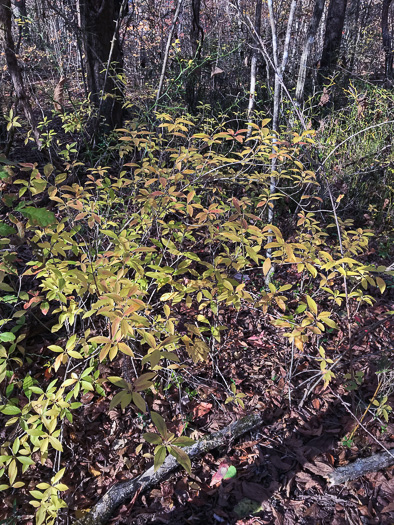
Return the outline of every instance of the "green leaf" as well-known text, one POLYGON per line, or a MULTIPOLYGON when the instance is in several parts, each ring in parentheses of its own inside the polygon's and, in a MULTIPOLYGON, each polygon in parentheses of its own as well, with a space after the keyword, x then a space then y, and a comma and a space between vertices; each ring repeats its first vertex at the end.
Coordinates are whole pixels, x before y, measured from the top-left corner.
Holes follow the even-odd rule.
POLYGON ((57 439, 52 436, 48 436, 49 440, 49 441, 54 449, 59 451, 62 452, 63 450, 63 448, 61 442, 57 439))
POLYGON ((0 411, 1 412, 6 415, 15 415, 20 413, 21 411, 18 407, 11 405, 7 405, 2 409, 0 411))
POLYGON ((156 375, 156 373, 154 372, 150 372, 143 374, 134 381, 133 387, 135 391, 141 391, 149 389, 153 384, 151 381, 156 375))
POLYGON ((338 329, 338 325, 330 318, 322 318, 321 321, 331 328, 338 329))
POLYGON ((24 465, 32 465, 36 462, 29 457, 21 456, 17 456, 17 460, 24 465))
POLYGON ((55 489, 60 491, 64 491, 68 490, 68 486, 62 483, 60 483, 54 486, 55 489))
POLYGON ((33 436, 42 436, 46 434, 42 431, 43 430, 38 429, 29 429, 25 432, 29 435, 33 436))
POLYGON ((143 438, 146 439, 144 440, 151 444, 160 444, 162 443, 162 439, 159 435, 154 433, 149 432, 143 434, 143 438))
POLYGON ((146 405, 145 401, 139 393, 135 392, 133 392, 132 397, 132 401, 141 412, 146 412, 146 405))
POLYGON ((313 314, 317 315, 317 305, 315 301, 308 295, 306 297, 309 308, 313 314))
POLYGON ((50 211, 45 208, 37 208, 30 206, 28 206, 20 209, 16 208, 21 214, 27 218, 32 225, 37 225, 43 227, 45 227, 56 223, 56 218, 54 212, 50 211))
POLYGON ((15 336, 12 332, 4 332, 0 334, 0 342, 10 342, 14 341, 16 337, 15 336))
POLYGON ((384 280, 382 278, 378 277, 376 277, 376 282, 378 286, 381 293, 383 294, 386 288, 386 284, 384 280))
POLYGON ((123 393, 120 405, 123 410, 130 404, 132 400, 132 395, 128 392, 124 391, 123 390, 122 395, 123 393))
POLYGON ((13 454, 17 454, 18 451, 20 447, 20 441, 19 437, 17 437, 14 442, 12 446, 12 448, 13 454))
POLYGON ((119 404, 121 403, 123 396, 125 391, 123 390, 119 392, 111 399, 110 406, 109 405, 110 410, 111 410, 119 404))
POLYGON ((177 438, 171 443, 174 445, 176 445, 180 447, 190 446, 194 444, 195 442, 196 441, 186 436, 182 436, 177 438))
POLYGON ((229 479, 235 477, 237 473, 237 471, 235 467, 231 465, 228 469, 226 473, 223 477, 223 479, 229 479))
POLYGON ((5 236, 12 235, 17 233, 15 229, 2 221, 0 221, 0 236, 5 236))
POLYGON ((163 438, 166 439, 167 435, 167 429, 166 424, 163 418, 158 413, 152 412, 151 413, 151 418, 154 424, 163 438))
POLYGON ((127 382, 120 377, 118 376, 110 376, 106 378, 113 384, 121 388, 127 388, 128 386, 127 382))
POLYGON ((43 497, 43 493, 39 491, 35 490, 31 491, 29 491, 32 496, 37 499, 41 500, 43 497))
POLYGON ((155 449, 154 466, 154 471, 156 472, 160 466, 164 463, 166 455, 166 447, 162 445, 160 445, 155 449))
POLYGON ((54 484, 58 482, 63 476, 65 472, 65 468, 63 468, 55 474, 55 475, 52 479, 52 483, 54 484))
POLYGON ((181 466, 190 474, 191 474, 191 462, 189 456, 182 449, 172 445, 170 446, 169 447, 169 451, 176 459, 181 466))
POLYGON ((36 489, 37 488, 41 490, 45 490, 48 489, 51 485, 47 483, 40 483, 36 485, 36 489))

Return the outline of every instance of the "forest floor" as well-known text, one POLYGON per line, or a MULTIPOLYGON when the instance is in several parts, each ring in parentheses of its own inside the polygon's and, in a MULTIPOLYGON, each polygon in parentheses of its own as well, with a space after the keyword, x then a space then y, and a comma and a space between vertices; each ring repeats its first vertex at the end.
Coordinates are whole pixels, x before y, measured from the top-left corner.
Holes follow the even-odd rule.
MULTIPOLYGON (((186 371, 169 376, 155 385, 155 400, 147 398, 150 409, 163 415, 170 430, 179 435, 187 428, 187 434, 196 439, 216 431, 247 414, 257 410, 263 414, 264 423, 261 427, 238 441, 193 461, 191 477, 181 469, 160 485, 120 508, 111 524, 245 524, 261 523, 270 524, 388 524, 394 522, 394 467, 330 488, 324 477, 334 468, 373 454, 394 445, 394 426, 391 417, 387 425, 367 412, 361 428, 357 429, 352 440, 345 441, 356 425, 350 411, 361 417, 381 378, 387 389, 393 381, 392 360, 394 345, 391 322, 383 313, 394 309, 394 292, 391 288, 372 305, 360 310, 352 329, 353 337, 350 351, 345 342, 346 325, 329 341, 327 350, 351 354, 359 384, 353 391, 344 378, 347 372, 339 362, 335 369, 337 377, 324 389, 318 360, 306 351, 291 354, 291 349, 259 313, 247 307, 237 311, 230 308, 221 311, 219 321, 228 328, 221 346, 207 363, 193 364, 185 354, 186 371), (244 408, 231 403, 225 404, 231 382, 244 394, 244 408), (235 467, 236 474, 226 480, 223 475, 229 466, 235 467)), ((71 489, 64 497, 70 509, 61 513, 59 523, 69 523, 70 516, 84 508, 90 508, 115 482, 130 479, 145 471, 152 462, 148 443, 136 455, 136 449, 143 441, 141 434, 150 429, 148 417, 141 415, 137 416, 131 407, 109 409, 112 385, 106 385, 107 397, 101 399, 89 392, 82 397, 83 407, 76 412, 72 423, 65 420, 63 431, 64 451, 62 461, 68 467, 64 481, 71 489)), ((28 353, 38 356, 30 371, 33 377, 42 375, 44 350, 53 342, 53 336, 37 325, 28 325, 28 353)), ((17 524, 32 524, 34 516, 27 499, 6 495, 0 507, 0 523, 14 523, 7 520, 17 511, 17 524)), ((101 376, 124 375, 130 367, 130 358, 123 356, 116 361, 100 365, 101 376)), ((178 329, 182 332, 182 325, 194 313, 179 302, 174 312, 179 321, 178 329)), ((250 273, 248 288, 257 292, 263 284, 264 277, 257 271, 250 273)), ((32 489, 40 479, 40 464, 24 474, 31 477, 28 488, 32 489)), ((19 250, 22 259, 27 257, 22 245, 19 250)), ((5 428, 0 430, 0 440, 5 438, 5 428)), ((343 361, 345 368, 350 362, 346 357, 343 361)), ((298 279, 294 269, 292 279, 298 279)), ((45 467, 51 467, 49 458, 45 467)))

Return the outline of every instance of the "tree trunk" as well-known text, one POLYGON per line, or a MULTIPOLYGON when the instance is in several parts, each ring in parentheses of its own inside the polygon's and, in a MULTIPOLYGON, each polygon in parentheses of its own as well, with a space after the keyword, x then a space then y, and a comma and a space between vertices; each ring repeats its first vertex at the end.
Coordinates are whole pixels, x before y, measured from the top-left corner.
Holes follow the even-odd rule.
POLYGON ((327 17, 326 26, 320 69, 320 77, 322 84, 324 81, 324 77, 330 75, 334 70, 338 62, 346 11, 347 4, 347 0, 330 0, 327 17))
POLYGON ((385 75, 386 79, 391 79, 393 75, 393 54, 391 44, 391 38, 388 21, 389 15, 389 10, 392 0, 383 0, 382 11, 381 25, 382 33, 383 45, 385 53, 385 75))
POLYGON ((192 13, 191 22, 190 39, 192 66, 191 64, 192 69, 188 76, 186 83, 186 99, 190 112, 194 114, 198 102, 199 92, 200 70, 198 63, 200 58, 204 35, 203 27, 201 27, 200 20, 201 0, 192 0, 191 5, 191 15, 192 13))
POLYGON ((158 102, 161 97, 163 88, 165 75, 168 61, 171 44, 175 28, 179 15, 182 6, 183 0, 178 0, 177 6, 175 12, 172 24, 167 40, 164 56, 161 74, 160 77, 158 89, 156 96, 155 106, 157 106, 158 102))
POLYGON ((99 108, 99 116, 103 116, 107 125, 111 129, 121 125, 122 117, 123 95, 123 86, 119 78, 123 71, 123 61, 119 37, 119 26, 123 4, 122 0, 79 0, 79 8, 81 27, 83 34, 86 59, 86 68, 88 89, 90 93, 92 102, 99 108))
MULTIPOLYGON (((257 66, 258 50, 254 49, 252 55, 251 63, 250 82, 250 90, 248 108, 247 117, 250 122, 255 103, 256 76, 257 66)), ((262 4, 261 0, 256 0, 255 17, 255 23, 254 25, 255 31, 259 36, 261 32, 261 22, 262 4)), ((252 127, 253 126, 249 125, 247 135, 249 137, 252 131, 252 127)))
POLYGON ((296 89, 296 96, 297 102, 301 103, 303 98, 306 77, 307 65, 309 54, 315 39, 322 16, 324 10, 325 0, 315 0, 314 8, 311 20, 309 26, 300 63, 296 89))
POLYGON ((20 26, 19 24, 20 37, 27 38, 29 37, 29 24, 27 21, 27 15, 26 0, 13 0, 13 2, 18 11, 18 15, 21 20, 22 24, 20 26))
MULTIPOLYGON (((276 25, 272 0, 268 0, 268 4, 270 19, 272 37, 273 59, 275 70, 274 99, 272 126, 273 133, 272 146, 273 156, 271 162, 270 195, 272 195, 276 192, 277 184, 277 162, 276 151, 277 135, 279 132, 279 112, 281 100, 283 76, 287 63, 292 27, 297 4, 297 0, 292 0, 290 7, 282 58, 281 62, 279 62, 276 25)), ((272 206, 268 206, 268 223, 272 224, 274 220, 274 207, 271 201, 272 206)), ((271 266, 271 270, 267 273, 265 281, 268 286, 274 270, 271 266)), ((268 258, 272 258, 272 250, 268 249, 266 253, 268 258)), ((268 243, 272 242, 272 236, 269 236, 268 243)))
POLYGON ((352 0, 348 8, 348 13, 346 19, 346 28, 344 32, 349 52, 347 68, 348 72, 348 75, 351 74, 354 68, 355 60, 358 55, 357 50, 358 42, 359 42, 362 29, 362 25, 360 23, 360 6, 361 0, 352 0))
POLYGON ((26 118, 32 130, 34 138, 38 147, 41 148, 41 143, 34 115, 25 89, 22 74, 19 65, 17 61, 12 33, 11 14, 11 0, 0 0, 0 29, 5 56, 7 65, 13 84, 16 95, 23 109, 26 118))

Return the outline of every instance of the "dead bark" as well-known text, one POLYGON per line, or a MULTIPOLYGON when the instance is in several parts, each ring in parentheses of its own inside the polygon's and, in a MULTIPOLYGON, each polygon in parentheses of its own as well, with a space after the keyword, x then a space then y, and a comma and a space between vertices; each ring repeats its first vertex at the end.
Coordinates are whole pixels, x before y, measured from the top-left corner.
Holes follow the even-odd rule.
MULTIPOLYGON (((161 467, 155 473, 153 466, 144 473, 134 479, 113 485, 109 490, 88 513, 82 518, 74 522, 74 525, 104 525, 110 518, 118 507, 127 500, 152 487, 163 481, 168 474, 172 472, 178 467, 178 463, 173 456, 169 455, 161 467)), ((228 445, 242 435, 251 430, 257 427, 263 423, 263 415, 260 413, 249 415, 233 423, 205 439, 201 440, 189 447, 183 449, 191 458, 196 457, 213 449, 221 446, 228 445)))
POLYGON ((23 109, 26 118, 31 128, 36 143, 40 150, 41 147, 40 136, 37 127, 36 121, 25 89, 22 75, 16 56, 14 43, 12 35, 11 12, 11 0, 0 0, 0 32, 7 65, 13 84, 16 95, 23 109))
POLYGON ((394 464, 394 448, 384 452, 375 454, 373 456, 365 458, 361 458, 352 463, 334 470, 329 475, 325 476, 330 486, 338 485, 350 480, 353 480, 369 473, 384 469, 394 464))

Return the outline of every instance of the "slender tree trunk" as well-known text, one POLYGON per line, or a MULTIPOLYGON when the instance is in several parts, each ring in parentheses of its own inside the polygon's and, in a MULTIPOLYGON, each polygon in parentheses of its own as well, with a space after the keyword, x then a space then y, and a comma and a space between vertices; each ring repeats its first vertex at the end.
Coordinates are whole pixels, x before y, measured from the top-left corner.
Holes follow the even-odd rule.
POLYGON ((18 15, 20 18, 22 23, 19 27, 20 37, 22 37, 26 39, 29 37, 29 24, 27 21, 28 16, 27 13, 26 0, 13 0, 13 2, 15 6, 18 10, 18 15))
POLYGON ((389 17, 389 10, 392 0, 383 0, 382 11, 381 25, 382 33, 383 45, 385 53, 385 75, 386 79, 391 79, 393 75, 393 55, 391 38, 388 21, 389 17))
MULTIPOLYGON (((271 162, 270 195, 273 195, 276 191, 277 184, 276 169, 277 168, 276 147, 277 140, 276 136, 279 131, 279 113, 281 98, 281 89, 283 81, 283 74, 285 70, 288 58, 288 54, 292 27, 297 4, 297 0, 292 0, 290 9, 283 52, 281 63, 279 61, 277 39, 276 25, 273 8, 272 0, 268 0, 268 4, 272 36, 273 58, 275 69, 274 102, 272 128, 274 133, 272 144, 272 148, 273 156, 271 162)), ((272 202, 268 209, 268 223, 272 225, 274 218, 274 207, 272 202)), ((266 277, 266 283, 269 284, 273 271, 273 267, 266 277)), ((267 252, 267 256, 271 258, 271 248, 267 252)), ((272 237, 268 237, 268 242, 272 242, 272 237)))
POLYGON ((178 0, 178 2, 174 16, 171 28, 168 36, 163 62, 162 69, 160 77, 158 89, 156 97, 155 105, 157 105, 160 98, 161 98, 164 82, 165 75, 168 61, 171 44, 174 32, 179 15, 182 6, 183 0, 178 0))
POLYGON ((320 78, 322 83, 324 82, 324 78, 333 72, 338 62, 346 11, 347 4, 347 0, 330 0, 327 16, 325 34, 320 69, 320 78))
MULTIPOLYGON (((250 90, 247 117, 250 122, 255 103, 256 76, 257 68, 258 50, 254 49, 252 55, 251 61, 250 80, 250 90)), ((255 21, 254 26, 256 34, 260 35, 261 31, 261 24, 262 2, 261 0, 256 0, 255 17, 255 21)), ((252 126, 249 125, 247 135, 249 137, 252 131, 252 126)))
POLYGON ((349 74, 354 70, 355 59, 357 55, 357 46, 359 41, 362 28, 360 22, 360 6, 361 0, 352 0, 348 8, 348 13, 346 19, 346 28, 344 32, 347 41, 348 53, 348 62, 347 69, 349 74))
POLYGON ((189 74, 186 83, 186 99, 190 112, 194 114, 198 101, 199 91, 199 85, 201 70, 198 64, 200 59, 204 36, 204 32, 201 26, 200 16, 201 6, 201 0, 192 0, 191 5, 191 22, 190 41, 192 65, 192 70, 189 74))
POLYGON ((308 57, 316 36, 322 16, 324 10, 325 0, 315 0, 315 3, 304 46, 303 52, 301 58, 298 75, 296 90, 296 98, 297 102, 301 103, 303 98, 306 77, 308 57))
POLYGON ((39 148, 41 148, 41 143, 36 121, 24 85, 22 74, 19 65, 17 61, 12 33, 11 14, 11 0, 0 0, 0 31, 7 65, 13 84, 16 95, 23 109, 26 118, 31 128, 36 143, 39 148))
POLYGON ((121 124, 122 118, 123 94, 123 86, 119 78, 123 72, 123 60, 119 37, 119 26, 124 2, 120 0, 79 0, 79 13, 83 34, 86 59, 86 68, 88 89, 91 95, 91 99, 99 110, 99 114, 104 117, 108 127, 112 129, 121 124))

